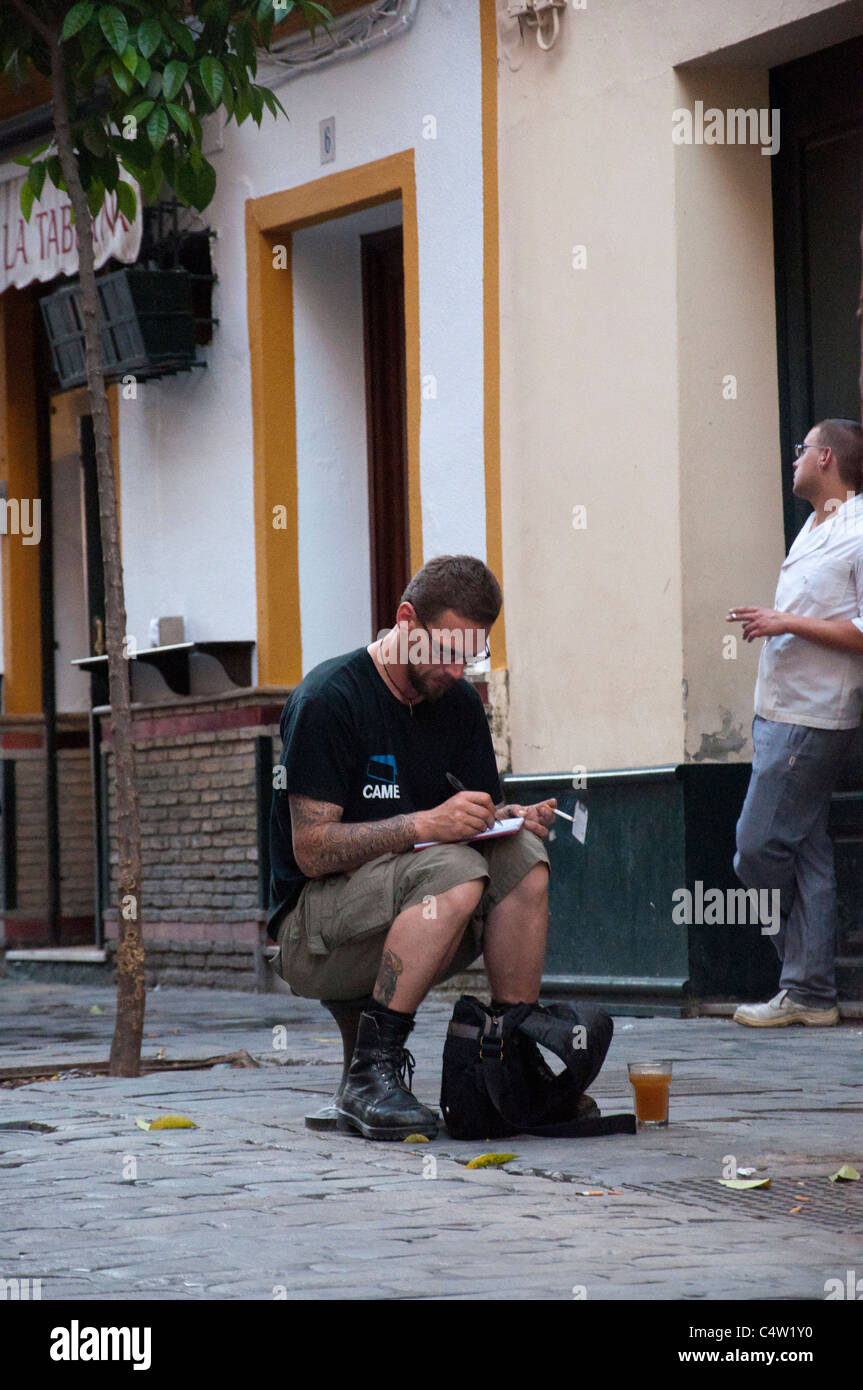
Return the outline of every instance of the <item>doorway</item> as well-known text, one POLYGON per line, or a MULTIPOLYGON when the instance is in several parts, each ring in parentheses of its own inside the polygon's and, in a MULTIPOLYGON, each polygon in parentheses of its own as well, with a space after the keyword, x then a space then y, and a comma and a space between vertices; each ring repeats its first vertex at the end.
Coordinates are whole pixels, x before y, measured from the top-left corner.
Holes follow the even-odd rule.
POLYGON ((817 420, 827 417, 860 418, 861 326, 857 316, 861 292, 861 223, 863 203, 863 37, 772 69, 770 105, 781 109, 782 142, 773 162, 774 225, 783 499, 786 542, 789 546, 809 513, 809 505, 792 495, 792 449, 817 420))
POLYGON ((406 405, 403 238, 401 225, 361 236, 361 249, 368 470, 372 638, 393 624, 398 603, 410 577, 406 405))

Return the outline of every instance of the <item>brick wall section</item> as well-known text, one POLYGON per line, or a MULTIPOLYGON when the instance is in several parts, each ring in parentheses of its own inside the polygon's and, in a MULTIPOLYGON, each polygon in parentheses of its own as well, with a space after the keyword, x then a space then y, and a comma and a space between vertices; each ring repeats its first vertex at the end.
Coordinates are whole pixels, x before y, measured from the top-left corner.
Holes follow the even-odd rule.
MULTIPOLYGON (((219 730, 150 740, 137 750, 144 875, 143 920, 245 921, 258 910, 257 827, 254 736, 245 730, 219 730)), ((111 835, 112 894, 116 892, 116 843, 111 835)), ((115 786, 109 769, 109 805, 112 825, 115 813, 115 786)))
POLYGON ((90 753, 89 748, 60 749, 58 759, 58 794, 60 833, 61 908, 62 916, 75 917, 90 916, 94 911, 94 866, 95 862, 93 802, 90 753))
MULTIPOLYGON (((263 707, 280 710, 288 691, 261 696, 254 715, 237 727, 175 729, 178 723, 219 723, 227 711, 238 712, 237 698, 190 701, 141 711, 136 720, 136 749, 142 833, 143 887, 142 918, 147 955, 147 984, 198 984, 212 987, 267 989, 272 981, 264 958, 266 909, 260 905, 258 874, 258 813, 256 783, 256 739, 261 736, 269 738, 269 767, 276 762, 280 747, 277 722, 257 723, 263 707)), ((111 886, 105 919, 107 949, 113 957, 116 939, 117 851, 114 829, 116 792, 111 768, 112 754, 107 743, 111 886)))
POLYGON ((45 785, 45 761, 43 755, 29 756, 22 754, 16 758, 17 899, 17 913, 43 917, 47 910, 47 880, 48 864, 46 844, 45 785))
MULTIPOLYGON (((47 800, 44 722, 41 717, 25 718, 12 716, 0 717, 0 756, 15 764, 15 831, 17 874, 17 905, 6 912, 2 925, 6 946, 40 947, 50 944, 47 827, 47 800)), ((60 715, 57 722, 57 769, 60 875, 60 944, 93 941, 95 932, 94 901, 95 832, 87 715, 73 713, 60 715)))

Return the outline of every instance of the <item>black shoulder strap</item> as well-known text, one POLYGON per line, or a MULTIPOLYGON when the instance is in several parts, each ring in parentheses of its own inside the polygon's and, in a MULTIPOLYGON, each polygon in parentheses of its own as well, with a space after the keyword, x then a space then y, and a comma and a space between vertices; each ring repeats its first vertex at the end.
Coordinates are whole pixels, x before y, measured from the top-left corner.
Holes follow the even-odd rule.
MULTIPOLYGON (((549 1124, 525 1125, 522 1118, 512 1112, 506 1092, 504 1065, 502 1059, 502 1037, 500 1037, 501 1055, 495 1056, 485 1051, 481 1053, 483 1061, 483 1072, 489 1096, 502 1119, 516 1132, 542 1137, 587 1137, 615 1133, 633 1134, 637 1132, 636 1122, 634 1114, 621 1113, 578 1120, 564 1121, 549 1124)), ((493 1047, 498 1041, 494 1027, 484 1031, 483 1047, 493 1047)))

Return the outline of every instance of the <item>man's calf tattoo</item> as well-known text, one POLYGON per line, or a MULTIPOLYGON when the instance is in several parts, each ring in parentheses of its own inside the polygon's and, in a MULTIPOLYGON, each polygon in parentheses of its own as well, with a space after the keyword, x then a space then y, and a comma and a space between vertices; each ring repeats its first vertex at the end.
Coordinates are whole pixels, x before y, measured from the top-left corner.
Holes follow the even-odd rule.
POLYGON ((404 965, 400 957, 389 949, 384 949, 381 962, 373 993, 373 997, 388 1006, 395 994, 399 977, 403 971, 404 965))

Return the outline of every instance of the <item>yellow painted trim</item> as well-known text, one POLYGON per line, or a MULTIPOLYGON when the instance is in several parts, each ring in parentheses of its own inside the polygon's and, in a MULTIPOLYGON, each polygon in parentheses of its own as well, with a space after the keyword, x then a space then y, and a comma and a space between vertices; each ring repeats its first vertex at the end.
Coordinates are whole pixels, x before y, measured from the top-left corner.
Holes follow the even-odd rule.
MULTIPOLYGON (((39 497, 37 435, 33 357, 33 302, 30 294, 10 288, 0 297, 0 477, 6 482, 8 499, 39 497)), ((34 715, 42 712, 39 545, 24 545, 22 536, 8 534, 0 538, 2 550, 4 665, 3 679, 5 712, 11 715, 34 715)))
POLYGON ((398 198, 402 201, 405 295, 406 391, 410 572, 422 566, 422 524, 420 482, 420 392, 419 263, 414 154, 411 149, 300 186, 246 201, 247 283, 254 449, 254 503, 258 625, 258 685, 295 685, 302 677, 302 662, 298 556, 297 461, 291 238, 296 230, 398 198), (273 527, 273 508, 285 506, 284 530, 273 527), (275 247, 284 247, 281 269, 276 266, 275 247))
MULTIPOLYGON (((486 532, 486 562, 504 588, 501 495, 499 232, 497 46, 496 8, 486 0, 478 0, 480 29, 483 228, 483 326, 484 430, 486 532)), ((495 670, 507 668, 505 605, 493 630, 491 666, 495 670)))

